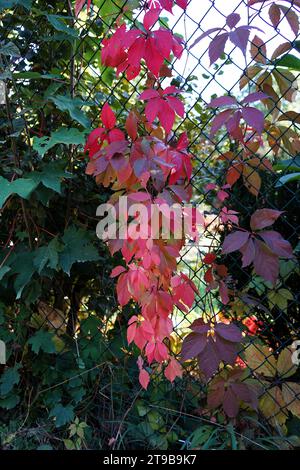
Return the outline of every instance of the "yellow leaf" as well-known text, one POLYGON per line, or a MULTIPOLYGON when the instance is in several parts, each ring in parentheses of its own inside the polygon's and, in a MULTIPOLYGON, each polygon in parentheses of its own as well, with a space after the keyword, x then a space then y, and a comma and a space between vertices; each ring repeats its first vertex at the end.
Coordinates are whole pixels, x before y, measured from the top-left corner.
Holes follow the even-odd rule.
POLYGON ((293 364, 292 359, 292 355, 294 351, 290 348, 288 347, 286 348, 280 352, 277 362, 277 371, 280 378, 286 378, 290 377, 296 372, 297 368, 297 366, 293 364))
POLYGON ((255 196, 258 196, 261 186, 261 178, 257 172, 253 170, 253 168, 245 166, 244 165, 243 174, 244 184, 248 191, 255 196))
POLYGON ((296 416, 300 418, 300 384, 295 383, 291 382, 288 382, 283 384, 282 389, 283 396, 286 406, 287 409, 296 416))
POLYGON ((274 377, 276 374, 276 360, 274 356, 270 351, 268 347, 259 345, 250 344, 245 350, 245 358, 246 362, 249 367, 255 374, 259 374, 263 375, 267 377, 274 377))
POLYGON ((260 400, 259 407, 263 414, 274 427, 278 426, 283 426, 288 418, 288 414, 285 410, 285 402, 283 397, 282 392, 279 387, 276 386, 266 391, 260 400))

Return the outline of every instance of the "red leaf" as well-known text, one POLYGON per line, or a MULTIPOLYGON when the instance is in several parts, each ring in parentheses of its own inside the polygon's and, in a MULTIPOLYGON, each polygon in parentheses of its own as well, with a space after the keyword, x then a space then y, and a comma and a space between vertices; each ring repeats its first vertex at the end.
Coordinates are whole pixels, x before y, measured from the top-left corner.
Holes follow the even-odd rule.
POLYGON ((152 123, 159 113, 161 108, 162 100, 159 98, 154 98, 156 99, 149 100, 146 106, 145 111, 146 117, 149 123, 152 123))
POLYGON ((160 52, 157 46, 157 44, 154 38, 151 37, 150 36, 145 44, 145 51, 144 56, 146 63, 146 64, 149 69, 156 77, 159 76, 159 73, 162 66, 165 58, 168 59, 170 54, 166 57, 163 56, 160 52))
POLYGON ((187 8, 188 2, 190 0, 176 0, 177 5, 181 7, 181 8, 185 10, 187 8))
POLYGON ((116 119, 115 115, 112 110, 108 104, 106 102, 102 109, 101 115, 101 119, 104 125, 107 129, 112 129, 116 124, 116 119))
POLYGON ((226 175, 226 182, 232 186, 236 183, 241 176, 242 174, 243 169, 243 165, 241 164, 235 164, 229 168, 226 175))
POLYGON ((260 230, 264 228, 269 227, 274 224, 274 222, 284 213, 281 211, 269 209, 261 209, 256 211, 255 211, 253 215, 251 217, 250 224, 251 228, 253 231, 260 230))
POLYGON ((255 108, 251 107, 247 107, 242 110, 242 113, 243 117, 247 124, 257 131, 258 135, 262 133, 264 129, 265 121, 263 113, 259 110, 255 108))
POLYGON ((145 15, 143 20, 143 24, 146 30, 149 31, 157 21, 158 21, 161 10, 157 8, 158 9, 150 9, 145 15))
POLYGON ((140 98, 142 100, 147 100, 155 98, 159 98, 160 96, 157 90, 153 89, 148 89, 141 93, 140 98))
POLYGON ((162 105, 159 112, 159 118, 162 126, 165 130, 167 135, 168 134, 169 134, 173 126, 175 119, 175 112, 166 102, 165 106, 162 105))
POLYGON ((213 253, 208 253, 208 255, 207 253, 203 259, 203 263, 207 264, 211 264, 215 262, 216 258, 216 255, 213 253))
POLYGON ((176 113, 178 115, 183 118, 185 113, 184 105, 181 100, 175 97, 171 96, 169 96, 167 100, 169 104, 173 109, 176 113))
POLYGON ((240 231, 236 231, 226 236, 224 240, 223 245, 222 252, 226 254, 233 252, 238 250, 246 244, 248 240, 250 235, 249 232, 240 231))
POLYGON ((138 118, 135 112, 133 111, 131 111, 128 116, 126 120, 125 127, 128 134, 132 140, 136 140, 137 136, 138 120, 138 118))

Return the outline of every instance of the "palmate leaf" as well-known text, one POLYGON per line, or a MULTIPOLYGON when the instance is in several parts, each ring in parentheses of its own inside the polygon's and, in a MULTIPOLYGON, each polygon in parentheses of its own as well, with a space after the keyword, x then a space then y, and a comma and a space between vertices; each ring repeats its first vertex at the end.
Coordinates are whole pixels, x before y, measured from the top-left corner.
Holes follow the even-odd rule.
POLYGON ((60 254, 59 258, 59 262, 64 272, 70 275, 70 271, 74 263, 79 262, 96 261, 100 259, 97 249, 93 245, 89 236, 87 232, 82 229, 78 229, 74 227, 71 227, 66 230, 62 239, 65 245, 63 250, 60 254))
POLYGON ((31 347, 32 351, 36 354, 39 354, 40 350, 46 353, 55 353, 56 351, 55 345, 53 341, 53 334, 47 331, 41 329, 41 330, 38 331, 29 339, 28 344, 32 346, 31 347))
POLYGON ((81 109, 82 106, 90 106, 94 103, 85 102, 79 98, 72 98, 66 95, 56 95, 54 96, 50 96, 50 100, 62 111, 66 111, 70 114, 71 118, 80 123, 83 127, 88 128, 90 127, 90 120, 86 115, 81 109))
POLYGON ((45 268, 43 267, 48 267, 55 270, 58 268, 59 258, 59 252, 63 251, 63 246, 56 237, 48 245, 38 248, 35 252, 35 257, 33 262, 39 274, 45 268))
POLYGON ((13 194, 18 194, 21 198, 28 199, 33 191, 37 186, 36 182, 30 179, 20 178, 10 183, 8 180, 0 176, 0 209, 2 208, 7 198, 13 194))
POLYGON ((217 370, 221 362, 233 365, 237 356, 237 346, 243 339, 242 334, 238 327, 232 324, 217 323, 213 325, 206 324, 201 320, 196 320, 191 326, 192 332, 184 339, 181 353, 183 360, 191 359, 197 357, 200 368, 208 380, 217 370))
POLYGON ((15 366, 8 369, 2 374, 0 381, 0 394, 1 396, 5 396, 9 393, 10 393, 14 386, 14 385, 18 384, 20 379, 20 375, 18 371, 21 367, 20 364, 16 364, 15 366))
POLYGON ((64 406, 61 404, 57 404, 50 412, 49 416, 54 418, 55 420, 55 425, 56 427, 60 427, 74 420, 74 410, 73 406, 70 405, 64 406))
POLYGON ((84 145, 85 141, 85 133, 80 131, 76 128, 72 128, 62 127, 56 131, 51 134, 51 136, 44 136, 40 138, 34 138, 33 145, 33 149, 37 151, 39 155, 44 156, 51 148, 57 144, 62 144, 69 145, 67 144, 80 145, 84 145))
POLYGON ((32 181, 36 183, 36 186, 43 183, 43 186, 56 192, 61 194, 61 183, 63 179, 68 179, 72 178, 72 174, 67 172, 61 165, 59 162, 51 162, 44 166, 42 172, 32 172, 28 174, 28 178, 32 181))

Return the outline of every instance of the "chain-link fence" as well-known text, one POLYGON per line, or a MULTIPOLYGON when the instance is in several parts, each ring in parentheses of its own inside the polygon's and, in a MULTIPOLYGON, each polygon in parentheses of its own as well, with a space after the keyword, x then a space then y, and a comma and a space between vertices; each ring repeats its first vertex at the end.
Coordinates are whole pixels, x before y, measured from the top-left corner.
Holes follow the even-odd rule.
MULTIPOLYGON (((258 2, 249 10, 246 0, 228 2, 191 0, 186 10, 175 7, 173 15, 166 13, 161 22, 183 38, 184 56, 167 63, 169 72, 161 83, 175 85, 183 92, 186 113, 175 129, 173 140, 187 131, 190 141, 189 150, 193 157, 193 201, 204 213, 209 222, 197 245, 188 242, 179 261, 179 269, 193 280, 198 290, 196 301, 188 314, 177 309, 173 314, 174 333, 168 346, 179 361, 182 340, 195 320, 201 318, 234 323, 242 329, 245 340, 238 361, 240 366, 249 365, 251 379, 259 386, 260 406, 254 413, 244 406, 238 417, 228 420, 221 410, 208 410, 206 400, 209 387, 195 361, 186 362, 183 378, 171 384, 164 377, 162 369, 156 369, 147 393, 138 384, 137 353, 126 341, 126 328, 129 317, 138 310, 134 304, 119 310, 113 280, 109 277, 112 267, 118 264, 96 238, 96 206, 109 198, 110 191, 97 186, 84 174, 86 162, 83 146, 88 130, 98 126, 100 109, 108 101, 121 121, 134 106, 149 76, 146 67, 137 79, 130 81, 101 64, 100 51, 103 39, 109 37, 122 20, 138 27, 148 2, 98 0, 76 17, 73 2, 6 2, 1 10, 1 86, 5 87, 5 105, 0 104, 3 175, 8 174, 11 184, 29 171, 49 172, 47 165, 65 159, 68 173, 60 173, 53 167, 53 175, 63 186, 39 177, 37 189, 19 205, 3 200, 1 240, 3 255, 1 269, 11 260, 8 271, 2 271, 3 331, 1 339, 7 342, 9 367, 15 378, 2 380, 3 447, 10 447, 12 434, 19 447, 27 442, 71 448, 226 448, 284 448, 291 445, 290 436, 299 435, 299 377, 295 342, 299 339, 299 268, 297 258, 299 247, 299 122, 297 90, 300 70, 297 18, 299 7, 291 2, 280 7, 278 24, 275 30, 267 9, 273 2, 258 2), (206 255, 219 247, 227 232, 219 217, 233 167, 236 179, 226 209, 238 212, 241 226, 249 228, 249 219, 255 210, 267 207, 285 212, 275 227, 294 248, 295 258, 281 262, 279 279, 274 287, 242 265, 236 253, 220 257, 218 263, 225 263, 228 270, 224 277, 215 265, 206 262, 206 255), (228 139, 228 133, 220 131, 213 137, 209 132, 216 111, 208 106, 212 98, 226 94, 243 98, 252 91, 261 91, 268 95, 265 105, 267 110, 263 146, 247 148, 251 155, 245 160, 234 139, 228 139), (253 28, 251 50, 244 57, 234 44, 210 67, 208 49, 213 35, 190 47, 201 34, 214 27, 225 28, 227 16, 233 12, 240 13, 243 23, 253 28), (62 436, 61 429, 76 419, 88 425, 84 437, 77 433, 62 436), (226 306, 220 302, 217 290, 223 279, 231 295, 226 306), (18 251, 25 241, 38 259, 18 251), (41 417, 46 414, 55 419, 50 432, 41 417), (212 269, 214 284, 210 286, 205 273, 212 269), (18 386, 22 389, 17 402, 12 401, 18 386), (64 134, 51 137, 62 126, 64 134), (16 301, 10 291, 12 283, 17 295, 16 301), (49 249, 49 239, 59 244, 49 249), (43 236, 47 238, 47 253, 43 236)), ((24 187, 13 192, 22 198, 24 187)))

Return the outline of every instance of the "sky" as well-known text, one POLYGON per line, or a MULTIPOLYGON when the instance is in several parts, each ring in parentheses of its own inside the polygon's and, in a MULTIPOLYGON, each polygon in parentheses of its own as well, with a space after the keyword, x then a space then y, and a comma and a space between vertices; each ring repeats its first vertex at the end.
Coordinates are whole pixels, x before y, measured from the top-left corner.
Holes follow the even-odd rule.
MULTIPOLYGON (((173 11, 174 15, 168 14, 170 27, 174 27, 174 31, 184 36, 189 46, 203 33, 199 28, 198 23, 200 23, 203 31, 216 27, 225 27, 225 21, 224 17, 218 10, 227 15, 235 11, 241 15, 241 20, 240 25, 247 24, 247 20, 248 10, 242 0, 191 0, 187 8, 187 15, 182 15, 182 10, 176 6, 173 11), (213 3, 216 8, 211 8, 213 3)), ((245 59, 241 51, 236 48, 231 55, 232 60, 239 65, 227 65, 221 69, 225 72, 220 76, 216 75, 214 80, 210 83, 202 77, 203 74, 210 75, 216 72, 214 68, 209 66, 209 60, 207 51, 210 40, 209 38, 205 38, 193 48, 189 54, 185 52, 180 61, 177 61, 175 69, 180 74, 186 77, 192 74, 197 76, 199 81, 198 86, 199 90, 205 89, 201 96, 206 100, 210 102, 211 94, 224 95, 225 89, 229 89, 234 86, 233 92, 238 91, 238 85, 235 85, 238 81, 245 66, 245 59), (200 65, 198 63, 200 57, 200 65)), ((268 40, 268 56, 270 56, 277 46, 289 40, 294 40, 295 36, 285 18, 279 26, 279 35, 274 31, 273 27, 269 26, 270 22, 268 14, 268 6, 260 14, 265 21, 257 17, 251 25, 262 30, 261 31, 253 29, 251 37, 256 34, 264 40, 268 40)), ((226 46, 226 52, 230 52, 233 47, 229 42, 226 46)), ((261 7, 257 6, 249 11, 253 14, 261 7)), ((248 56, 247 61, 251 60, 248 56)))

